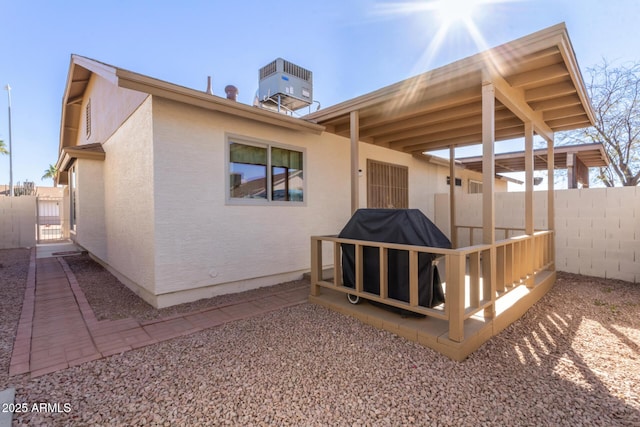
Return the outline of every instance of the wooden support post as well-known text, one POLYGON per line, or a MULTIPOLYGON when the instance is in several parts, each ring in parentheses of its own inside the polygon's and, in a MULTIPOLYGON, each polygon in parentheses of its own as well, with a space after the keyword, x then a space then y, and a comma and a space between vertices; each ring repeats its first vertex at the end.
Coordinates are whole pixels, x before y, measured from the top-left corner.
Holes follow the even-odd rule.
POLYGON ((334 246, 334 286, 338 287, 343 285, 342 280, 341 256, 341 244, 335 241, 334 246))
POLYGON ((419 282, 418 255, 418 251, 409 251, 409 302, 412 307, 415 307, 419 305, 419 282))
POLYGON ((576 157, 575 153, 566 153, 567 175, 568 189, 574 189, 578 188, 577 183, 577 174, 575 161, 576 157))
MULTIPOLYGON (((534 210, 533 177, 534 167, 533 144, 533 127, 531 122, 525 122, 525 213, 525 234, 532 237, 534 233, 534 210)), ((526 244, 528 254, 524 257, 525 269, 527 277, 525 283, 528 288, 532 288, 534 284, 534 280, 533 271, 534 267, 533 263, 534 259, 533 254, 535 251, 535 243, 533 239, 529 239, 526 244)))
POLYGON ((355 284, 354 284, 356 292, 359 293, 363 291, 363 246, 357 243, 355 246, 355 284))
POLYGON ((496 275, 497 266, 496 246, 492 245, 490 248, 482 252, 483 300, 492 302, 492 304, 484 309, 484 316, 486 319, 495 317, 496 309, 495 310, 496 294, 496 275))
POLYGON ((496 292, 505 292, 505 278, 506 264, 507 260, 505 252, 506 252, 506 246, 499 246, 496 250, 496 292))
POLYGON ((357 110, 350 112, 350 120, 351 160, 351 213, 353 214, 359 207, 359 113, 357 110))
POLYGON ((311 240, 311 288, 310 292, 312 296, 319 296, 319 286, 317 285, 321 277, 322 271, 322 242, 320 239, 316 239, 312 237, 311 240))
POLYGON ((471 307, 480 307, 480 252, 474 252, 469 255, 469 281, 470 303, 471 307))
MULTIPOLYGON (((547 141, 548 188, 547 214, 548 214, 547 220, 548 226, 548 230, 555 231, 555 210, 554 171, 555 167, 554 162, 554 153, 553 138, 547 141)), ((549 255, 551 262, 550 270, 555 271, 555 233, 550 237, 551 241, 549 247, 550 251, 549 255)))
POLYGON ((534 162, 533 149, 533 127, 531 122, 525 122, 524 127, 525 125, 525 234, 532 236, 534 234, 533 189, 534 162))
POLYGON ((379 248, 380 254, 379 252, 380 274, 380 297, 384 299, 388 298, 388 249, 384 247, 379 248))
POLYGON ((455 191, 455 146, 451 145, 450 148, 450 169, 449 173, 450 177, 450 232, 452 247, 454 249, 458 247, 458 233, 456 221, 455 191))
POLYGON ((482 89, 482 134, 483 158, 483 244, 495 244, 495 211, 494 194, 495 168, 494 153, 495 131, 495 90, 493 84, 489 83, 484 83, 482 89))
MULTIPOLYGON (((495 89, 492 83, 484 82, 482 88, 482 134, 483 156, 483 243, 491 245, 491 250, 485 253, 482 260, 484 300, 490 299, 495 302, 495 294, 496 286, 495 282, 496 272, 495 241, 495 201, 494 197, 495 167, 494 151, 495 135, 495 89)), ((484 309, 484 318, 492 318, 495 314, 495 303, 484 309)))
POLYGON ((513 244, 509 244, 505 246, 505 283, 510 289, 514 283, 514 251, 513 244))
POLYGON ((462 342, 464 339, 464 312, 465 290, 465 268, 466 256, 459 254, 447 255, 446 264, 446 305, 448 309, 449 319, 449 339, 456 342, 462 342))

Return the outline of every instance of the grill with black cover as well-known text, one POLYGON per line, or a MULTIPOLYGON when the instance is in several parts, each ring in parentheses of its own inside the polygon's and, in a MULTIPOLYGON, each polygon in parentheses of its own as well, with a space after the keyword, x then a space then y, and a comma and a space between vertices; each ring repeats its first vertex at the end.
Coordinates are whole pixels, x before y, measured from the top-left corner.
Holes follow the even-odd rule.
MULTIPOLYGON (((393 243, 451 249, 451 242, 419 209, 358 209, 340 233, 338 237, 367 241, 393 243)), ((429 253, 418 253, 419 286, 419 306, 434 307, 444 302, 444 295, 437 268, 433 262, 438 255, 429 253)), ((388 297, 409 303, 409 251, 388 249, 388 297)), ((379 251, 377 247, 363 246, 363 291, 378 295, 380 291, 379 268, 380 264, 379 251)), ((342 243, 342 267, 344 286, 355 288, 355 245, 342 243)))

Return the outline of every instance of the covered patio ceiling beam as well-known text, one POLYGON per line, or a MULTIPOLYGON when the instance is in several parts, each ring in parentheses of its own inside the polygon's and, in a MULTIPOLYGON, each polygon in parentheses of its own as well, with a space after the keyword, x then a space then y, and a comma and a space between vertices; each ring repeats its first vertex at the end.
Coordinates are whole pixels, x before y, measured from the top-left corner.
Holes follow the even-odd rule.
MULTIPOLYGON (((430 114, 437 114, 442 111, 449 109, 467 105, 475 102, 480 103, 481 97, 477 88, 470 88, 472 89, 463 90, 448 96, 443 96, 424 102, 416 104, 410 104, 390 110, 388 105, 382 105, 364 110, 360 109, 360 130, 361 132, 370 128, 396 122, 401 118, 409 118, 422 115, 430 114)), ((349 131, 349 121, 341 118, 334 121, 323 121, 322 124, 329 125, 334 125, 335 133, 341 134, 349 131)))
POLYGON ((533 89, 525 90, 525 102, 531 102, 540 101, 561 96, 575 94, 577 93, 573 84, 569 80, 564 82, 558 83, 533 89))
MULTIPOLYGON (((430 140, 453 139, 475 135, 481 135, 482 123, 469 126, 456 126, 446 130, 436 131, 432 133, 428 130, 424 130, 419 134, 413 137, 401 139, 394 138, 393 140, 381 139, 376 138, 375 143, 388 142, 391 149, 404 149, 409 148, 413 145, 419 145, 430 140)), ((513 117, 495 122, 495 128, 499 131, 515 128, 522 128, 522 122, 517 117, 513 117)), ((481 140, 478 137, 476 141, 481 140)))
POLYGON ((518 172, 517 170, 510 167, 509 167, 502 162, 501 162, 497 160, 495 162, 496 171, 498 168, 501 169, 500 172, 518 172))
POLYGON ((547 122, 550 127, 556 128, 575 125, 579 125, 586 122, 588 120, 585 115, 581 117, 579 116, 572 116, 574 117, 569 117, 561 119, 553 120, 547 122))
POLYGON ((429 125, 441 123, 450 120, 462 119, 479 115, 481 111, 481 105, 479 101, 471 104, 427 113, 405 119, 402 118, 390 121, 386 119, 384 123, 363 130, 360 135, 369 136, 380 134, 387 134, 399 131, 422 127, 429 125))
POLYGON ((553 130, 544 122, 542 112, 535 111, 529 106, 525 100, 524 94, 522 89, 515 89, 502 77, 494 73, 490 77, 490 81, 494 84, 496 98, 501 102, 518 117, 524 122, 531 121, 534 131, 547 140, 553 139, 553 130))
MULTIPOLYGON (((462 137, 438 140, 428 140, 422 144, 410 146, 403 148, 402 151, 410 153, 419 153, 433 150, 444 149, 453 144, 458 147, 466 145, 476 145, 481 143, 482 137, 481 133, 474 134, 462 137)), ((495 140, 499 141, 522 137, 523 133, 524 125, 521 124, 518 128, 505 129, 500 131, 495 131, 495 140)))
MULTIPOLYGON (((501 69, 504 75, 516 75, 546 66, 557 64, 561 61, 561 58, 559 50, 556 46, 536 51, 523 57, 522 61, 518 62, 511 66, 501 69)), ((512 54, 511 52, 504 52, 505 57, 512 54)))
POLYGON ((563 64, 560 63, 517 74, 508 78, 510 85, 516 88, 528 85, 537 84, 555 79, 559 77, 564 77, 569 75, 569 72, 563 64))
MULTIPOLYGON (((463 128, 469 128, 473 126, 481 126, 482 122, 482 117, 478 115, 472 117, 453 120, 430 125, 426 123, 422 126, 417 127, 402 132, 390 133, 385 132, 382 136, 374 136, 375 143, 385 144, 417 137, 445 132, 463 128)), ((505 124, 500 128, 507 127, 511 123, 522 124, 510 111, 505 108, 495 113, 496 121, 505 124)), ((404 122, 399 123, 401 126, 404 122)))
POLYGON ((570 106, 581 105, 581 101, 577 94, 572 94, 574 95, 570 95, 531 103, 531 107, 534 111, 547 110, 551 110, 560 108, 564 108, 570 106))
POLYGON ((586 116, 584 109, 579 105, 570 106, 546 111, 543 112, 543 119, 546 121, 575 116, 586 116))
POLYGON ((554 131, 558 132, 562 131, 573 130, 580 128, 591 126, 591 122, 590 122, 585 118, 586 119, 582 122, 571 125, 561 126, 554 127, 554 131))

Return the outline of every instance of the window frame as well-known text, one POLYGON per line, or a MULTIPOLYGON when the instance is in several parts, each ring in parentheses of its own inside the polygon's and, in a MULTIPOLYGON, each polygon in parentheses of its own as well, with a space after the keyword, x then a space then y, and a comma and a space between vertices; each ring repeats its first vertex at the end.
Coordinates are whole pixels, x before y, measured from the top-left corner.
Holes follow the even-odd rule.
POLYGON ((225 182, 225 205, 232 205, 276 206, 307 206, 308 197, 306 173, 308 167, 306 148, 270 141, 258 139, 236 134, 228 133, 225 136, 225 151, 224 160, 225 182), (259 198, 237 198, 231 197, 230 184, 231 161, 230 160, 230 147, 232 143, 235 143, 258 147, 267 149, 267 165, 266 169, 267 173, 266 181, 267 193, 267 198, 263 199, 259 198), (278 148, 298 152, 302 154, 303 194, 303 201, 289 201, 273 200, 272 175, 271 152, 272 148, 278 148))
POLYGON ((471 179, 468 180, 468 185, 467 190, 468 194, 482 194, 483 190, 483 182, 477 180, 471 179), (476 191, 472 192, 472 188, 470 188, 474 185, 479 188, 480 192, 476 191))

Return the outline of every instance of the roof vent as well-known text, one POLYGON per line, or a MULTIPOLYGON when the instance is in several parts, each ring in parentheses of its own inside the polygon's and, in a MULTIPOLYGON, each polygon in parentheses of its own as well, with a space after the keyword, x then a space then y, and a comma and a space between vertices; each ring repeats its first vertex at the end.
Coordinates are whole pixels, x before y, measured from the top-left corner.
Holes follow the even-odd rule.
POLYGON ((232 85, 227 85, 225 88, 226 97, 230 100, 237 101, 238 91, 237 87, 236 87, 232 85))
POLYGON ((207 86, 206 93, 210 95, 213 95, 212 84, 212 78, 213 77, 209 76, 207 78, 207 86))
POLYGON ((258 98, 261 105, 272 108, 276 108, 280 112, 294 111, 308 106, 313 102, 312 89, 312 72, 281 58, 278 58, 259 70, 259 79, 258 98))

